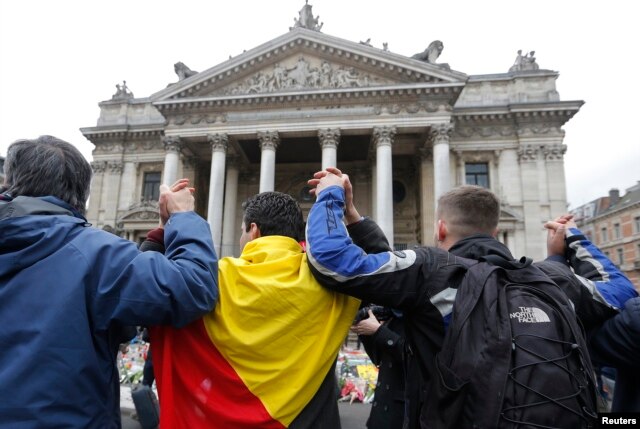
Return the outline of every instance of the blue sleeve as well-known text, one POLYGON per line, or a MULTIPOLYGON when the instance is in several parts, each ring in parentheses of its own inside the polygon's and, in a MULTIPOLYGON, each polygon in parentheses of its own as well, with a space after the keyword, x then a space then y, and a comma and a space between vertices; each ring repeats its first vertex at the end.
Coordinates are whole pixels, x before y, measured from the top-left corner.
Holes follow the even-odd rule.
POLYGON ((101 246, 93 262, 96 266, 91 271, 95 287, 94 295, 96 322, 106 327, 114 320, 126 325, 170 325, 181 327, 203 316, 214 308, 218 294, 218 261, 215 252, 208 223, 194 212, 174 213, 165 227, 165 254, 154 252, 140 252, 133 243, 114 237, 101 246))
POLYGON ((307 222, 307 252, 310 268, 314 275, 324 287, 371 302, 399 309, 411 308, 423 302, 419 297, 426 293, 425 280, 428 270, 423 268, 427 250, 419 254, 412 250, 401 252, 384 251, 377 253, 367 253, 360 247, 353 243, 343 222, 344 190, 336 185, 323 190, 319 195, 309 214, 307 222))
POLYGON ((577 228, 570 228, 566 234, 568 258, 572 267, 585 287, 591 290, 593 295, 600 295, 606 303, 620 310, 629 299, 637 297, 638 294, 630 280, 592 243, 577 228))

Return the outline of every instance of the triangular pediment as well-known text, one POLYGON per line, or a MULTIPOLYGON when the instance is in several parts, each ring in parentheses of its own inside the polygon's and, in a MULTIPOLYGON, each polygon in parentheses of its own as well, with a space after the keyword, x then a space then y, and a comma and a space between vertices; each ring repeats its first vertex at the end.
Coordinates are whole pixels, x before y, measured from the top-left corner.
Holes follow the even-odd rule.
POLYGON ((151 96, 153 102, 187 99, 199 99, 313 91, 340 90, 357 88, 404 87, 465 84, 467 78, 465 74, 450 70, 446 67, 421 61, 359 43, 355 43, 302 28, 295 28, 288 33, 209 69, 182 80, 151 96))

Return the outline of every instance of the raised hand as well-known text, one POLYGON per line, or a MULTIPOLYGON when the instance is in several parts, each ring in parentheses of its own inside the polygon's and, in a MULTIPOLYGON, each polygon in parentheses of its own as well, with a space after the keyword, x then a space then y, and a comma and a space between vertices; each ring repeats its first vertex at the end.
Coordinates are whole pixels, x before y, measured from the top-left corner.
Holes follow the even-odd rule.
POLYGON ((160 196, 159 200, 160 218, 160 223, 163 227, 167 222, 171 214, 178 212, 182 212, 193 211, 195 207, 195 200, 192 194, 196 190, 193 188, 189 188, 189 179, 181 179, 177 181, 170 187, 164 184, 160 186, 160 196))

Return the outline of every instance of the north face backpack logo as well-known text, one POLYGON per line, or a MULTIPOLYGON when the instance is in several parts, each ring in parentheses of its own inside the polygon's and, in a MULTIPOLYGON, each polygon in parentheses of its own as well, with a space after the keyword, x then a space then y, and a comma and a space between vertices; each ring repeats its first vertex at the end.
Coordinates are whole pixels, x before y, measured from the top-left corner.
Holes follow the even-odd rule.
POLYGON ((517 319, 519 323, 539 323, 550 322, 550 318, 544 311, 539 308, 533 307, 519 307, 520 311, 511 313, 510 316, 511 319, 517 319))

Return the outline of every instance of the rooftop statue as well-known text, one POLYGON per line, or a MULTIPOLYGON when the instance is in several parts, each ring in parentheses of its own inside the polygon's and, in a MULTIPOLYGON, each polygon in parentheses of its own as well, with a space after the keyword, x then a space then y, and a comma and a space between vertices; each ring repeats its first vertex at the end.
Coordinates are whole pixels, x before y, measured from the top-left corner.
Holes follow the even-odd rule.
POLYGON ((320 31, 323 25, 323 23, 318 24, 319 20, 319 16, 313 17, 312 9, 312 5, 308 5, 308 0, 305 0, 305 4, 299 12, 299 18, 294 18, 294 26, 289 28, 291 30, 294 28, 300 27, 316 31, 320 31))
POLYGON ((439 40, 433 40, 429 45, 423 52, 415 54, 411 58, 415 59, 431 64, 435 65, 446 70, 450 70, 449 64, 445 63, 436 63, 444 48, 443 42, 439 40))
POLYGON ((444 48, 443 43, 439 40, 433 40, 429 45, 423 52, 415 54, 411 58, 426 62, 433 64, 436 64, 436 61, 441 54, 444 48))
POLYGON ((198 73, 198 72, 192 70, 183 63, 182 62, 178 62, 174 64, 174 70, 175 72, 178 76, 180 81, 187 78, 192 76, 198 73))
POLYGON ((129 90, 126 84, 127 83, 124 79, 122 85, 118 84, 116 84, 117 92, 112 96, 111 100, 125 100, 130 99, 134 97, 133 93, 129 90))
POLYGON ((522 50, 517 50, 517 56, 511 68, 510 66, 509 72, 527 71, 534 70, 538 70, 539 66, 536 62, 535 51, 531 51, 523 56, 522 54, 522 50))

